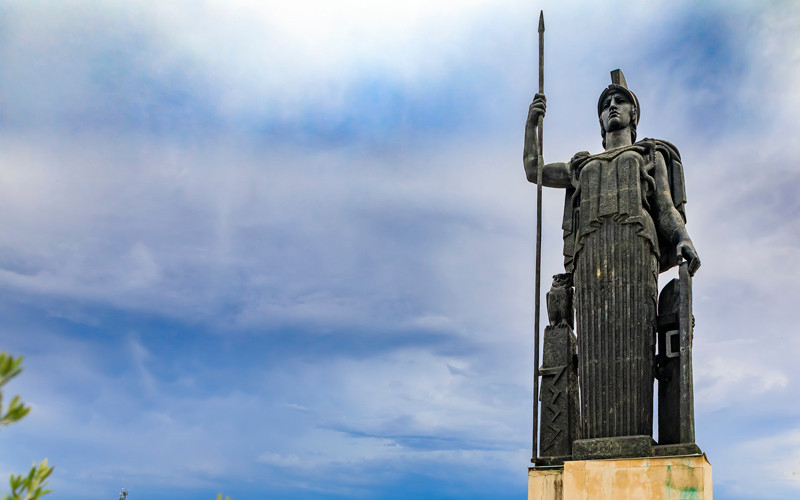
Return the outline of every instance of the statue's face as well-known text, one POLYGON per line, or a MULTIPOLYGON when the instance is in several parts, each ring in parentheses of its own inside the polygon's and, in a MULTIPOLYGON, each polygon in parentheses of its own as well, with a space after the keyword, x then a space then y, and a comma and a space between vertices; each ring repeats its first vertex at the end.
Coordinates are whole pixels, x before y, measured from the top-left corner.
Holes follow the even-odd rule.
POLYGON ((630 126, 632 121, 632 114, 634 111, 634 106, 624 94, 617 92, 612 92, 604 99, 601 115, 601 121, 606 132, 621 130, 630 126))

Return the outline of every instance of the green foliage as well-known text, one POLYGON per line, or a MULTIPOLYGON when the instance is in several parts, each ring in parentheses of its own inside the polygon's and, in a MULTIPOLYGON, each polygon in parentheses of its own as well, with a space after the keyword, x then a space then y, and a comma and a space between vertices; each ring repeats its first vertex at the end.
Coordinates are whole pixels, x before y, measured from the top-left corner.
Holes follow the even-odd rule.
MULTIPOLYGON (((2 408, 2 391, 0 391, 0 425, 7 425, 17 422, 29 413, 31 407, 26 407, 21 401, 19 396, 15 396, 10 403, 7 411, 3 415, 2 408)), ((15 358, 3 352, 0 355, 0 388, 22 371, 21 363, 24 357, 19 357, 15 358)))
MULTIPOLYGON (((217 500, 222 500, 222 494, 220 493, 218 493, 217 498, 217 500)), ((225 500, 234 500, 233 498, 229 498, 227 495, 225 498, 225 500)))
MULTIPOLYGON (((39 465, 34 464, 27 475, 11 475, 10 480, 11 493, 4 496, 2 500, 35 500, 52 491, 44 489, 47 481, 54 468, 48 464, 45 458, 39 465)), ((10 403, 5 413, 2 412, 2 390, 0 390, 0 425, 7 425, 17 422, 30 412, 30 407, 26 407, 21 401, 19 396, 15 396, 10 403)), ((16 358, 0 351, 0 389, 9 381, 22 371, 22 355, 16 358)))
POLYGON ((46 458, 37 466, 35 463, 26 476, 18 475, 12 475, 10 479, 11 490, 11 494, 5 496, 3 500, 36 500, 42 496, 53 491, 48 489, 44 490, 48 476, 52 473, 54 467, 48 466, 46 458))

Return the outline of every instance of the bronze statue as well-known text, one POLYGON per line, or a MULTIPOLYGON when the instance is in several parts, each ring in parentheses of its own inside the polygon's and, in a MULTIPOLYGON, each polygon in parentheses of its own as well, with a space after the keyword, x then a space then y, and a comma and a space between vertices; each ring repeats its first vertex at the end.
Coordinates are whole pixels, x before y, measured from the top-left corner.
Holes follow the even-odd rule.
MULTIPOLYGON (((653 422, 653 388, 658 307, 658 275, 685 259, 689 274, 694 275, 701 262, 685 227, 685 195, 682 164, 677 149, 667 141, 650 139, 636 140, 641 107, 636 96, 628 87, 621 71, 612 71, 612 82, 600 95, 597 109, 604 153, 579 152, 569 162, 544 164, 540 172, 543 186, 565 189, 565 204, 562 222, 564 264, 574 286, 580 393, 580 424, 578 432, 582 439, 634 437, 646 437, 651 441, 653 422)), ((544 93, 537 93, 529 109, 524 143, 524 167, 529 181, 535 183, 539 172, 537 129, 545 115, 546 101, 544 93)))

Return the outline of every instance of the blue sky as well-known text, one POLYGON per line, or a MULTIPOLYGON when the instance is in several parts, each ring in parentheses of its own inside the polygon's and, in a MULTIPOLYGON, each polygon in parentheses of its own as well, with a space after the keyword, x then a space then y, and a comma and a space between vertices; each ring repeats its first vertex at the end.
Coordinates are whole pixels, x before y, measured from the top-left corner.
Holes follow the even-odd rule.
MULTIPOLYGON (((799 167, 800 8, 793 2, 487 2, 247 1, 15 2, 0 3, 0 330, 5 351, 26 356, 24 373, 7 388, 34 407, 30 417, 0 434, 0 478, 47 457, 54 466, 51 499, 112 499, 126 486, 132 499, 213 499, 218 491, 237 497, 291 499, 522 498, 530 455, 535 188, 525 181, 521 161, 524 121, 536 84, 536 24, 539 8, 547 15, 545 159, 563 162, 579 150, 601 151, 595 103, 613 68, 622 68, 643 109, 638 136, 664 138, 680 147, 686 171, 688 228, 704 263, 694 282, 697 439, 714 468, 715 499, 793 499, 800 494, 800 404, 795 307, 800 301, 800 172, 799 167)), ((561 193, 545 192, 543 275, 559 273, 561 193)))

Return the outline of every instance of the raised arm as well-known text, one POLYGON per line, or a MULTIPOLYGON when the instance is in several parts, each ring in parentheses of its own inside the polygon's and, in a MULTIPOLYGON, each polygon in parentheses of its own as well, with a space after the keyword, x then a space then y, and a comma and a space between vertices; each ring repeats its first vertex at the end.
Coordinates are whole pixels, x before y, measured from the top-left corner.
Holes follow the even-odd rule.
MULTIPOLYGON (((544 117, 546 106, 546 99, 544 95, 537 93, 530 107, 526 125, 523 158, 524 167, 528 181, 533 183, 537 183, 537 169, 538 163, 536 127, 540 116, 544 117)), ((544 165, 542 172, 542 182, 544 186, 558 188, 565 188, 570 187, 569 171, 567 163, 551 163, 544 165)))
POLYGON ((654 219, 661 237, 667 239, 675 250, 678 260, 685 259, 689 262, 689 271, 693 275, 700 266, 700 260, 686 229, 683 218, 673 204, 668 178, 665 159, 661 153, 657 151, 654 178, 656 186, 655 193, 655 208, 654 219))

